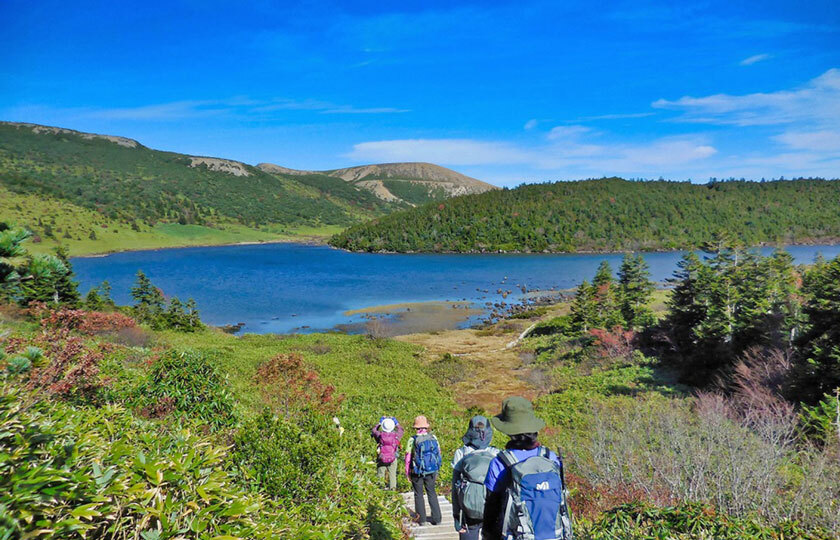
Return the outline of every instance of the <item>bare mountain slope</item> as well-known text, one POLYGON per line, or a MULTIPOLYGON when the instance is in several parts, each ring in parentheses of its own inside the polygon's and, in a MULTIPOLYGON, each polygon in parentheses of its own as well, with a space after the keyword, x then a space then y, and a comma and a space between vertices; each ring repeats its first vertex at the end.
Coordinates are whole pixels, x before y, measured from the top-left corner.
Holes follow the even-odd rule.
POLYGON ((497 187, 438 165, 420 162, 406 162, 401 163, 373 164, 326 171, 301 171, 267 163, 258 164, 259 169, 272 174, 295 175, 321 174, 341 179, 361 189, 367 190, 383 200, 390 202, 400 202, 412 205, 422 204, 431 200, 441 200, 449 197, 491 191, 497 187))

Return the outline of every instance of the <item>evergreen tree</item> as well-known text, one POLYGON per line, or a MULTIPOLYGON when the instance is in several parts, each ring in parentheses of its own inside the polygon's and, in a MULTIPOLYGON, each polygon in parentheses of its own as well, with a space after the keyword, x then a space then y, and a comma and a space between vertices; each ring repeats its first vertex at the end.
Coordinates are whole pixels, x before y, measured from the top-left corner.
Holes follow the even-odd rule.
POLYGON ((85 298, 84 303, 86 309, 94 311, 101 311, 104 306, 102 299, 98 293, 96 288, 91 288, 85 298))
POLYGON ((807 299, 803 309, 806 320, 805 330, 798 340, 799 349, 796 359, 791 389, 791 397, 814 405, 826 394, 831 395, 840 385, 840 256, 829 262, 816 265, 806 273, 803 289, 807 299))
POLYGON ((592 288, 588 281, 584 280, 577 288, 573 301, 570 308, 570 317, 573 327, 580 332, 587 332, 592 328, 597 327, 599 322, 598 319, 597 305, 595 299, 593 286, 592 288))
POLYGON ((648 306, 651 300, 651 296, 655 288, 653 282, 650 281, 650 274, 648 265, 642 256, 628 253, 624 257, 618 274, 619 282, 619 304, 621 315, 629 329, 641 328, 650 324, 654 321, 654 316, 648 306))
POLYGON ((110 307, 114 307, 115 303, 111 296, 112 289, 108 280, 104 280, 99 287, 98 291, 104 305, 110 307))
POLYGON ((137 280, 135 285, 131 290, 131 296, 135 302, 133 308, 139 320, 153 324, 163 314, 164 308, 164 299, 160 289, 154 286, 146 275, 140 269, 137 274, 137 280))
POLYGON ((688 252, 678 264, 673 277, 667 281, 674 286, 666 303, 668 310, 668 315, 664 325, 669 329, 677 351, 683 354, 697 346, 699 340, 696 330, 705 319, 708 308, 708 287, 705 267, 697 255, 693 252, 688 252))
POLYGON ((188 317, 184 310, 182 303, 177 297, 172 297, 170 300, 169 305, 163 317, 159 318, 158 324, 161 329, 166 328, 180 330, 182 330, 189 327, 188 317))
POLYGON ((0 299, 10 300, 16 296, 21 274, 26 264, 26 250, 23 244, 31 235, 30 231, 17 227, 12 227, 6 223, 0 221, 0 299))
POLYGON ((75 305, 78 299, 78 293, 73 282, 68 277, 72 273, 59 258, 51 255, 36 255, 30 258, 25 270, 25 275, 20 280, 20 292, 19 303, 27 306, 30 302, 39 301, 54 306, 65 302, 75 305), (69 291, 70 297, 66 296, 69 291))
POLYGON ((189 298, 185 306, 189 328, 194 329, 200 328, 202 325, 196 303, 193 298, 189 298))
POLYGON ((78 291, 78 283, 74 280, 75 276, 69 258, 69 252, 65 246, 59 245, 54 250, 56 258, 63 264, 65 270, 58 275, 56 285, 57 292, 61 303, 73 306, 77 306, 80 300, 80 295, 78 291))
POLYGON ((592 284, 598 322, 598 326, 610 329, 616 326, 623 326, 626 324, 620 311, 616 294, 616 286, 614 282, 612 270, 607 260, 601 262, 595 275, 592 284))

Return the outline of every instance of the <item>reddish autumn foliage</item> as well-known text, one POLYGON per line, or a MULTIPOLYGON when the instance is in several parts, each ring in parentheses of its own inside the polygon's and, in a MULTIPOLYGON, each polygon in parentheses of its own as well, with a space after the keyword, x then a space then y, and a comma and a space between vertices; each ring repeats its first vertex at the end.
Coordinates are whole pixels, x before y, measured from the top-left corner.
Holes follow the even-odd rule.
POLYGON ((335 414, 344 396, 335 394, 335 388, 331 385, 323 383, 316 372, 305 365, 302 357, 298 352, 278 355, 262 363, 257 369, 254 380, 259 387, 265 402, 274 409, 288 416, 305 409, 315 410, 325 414, 335 414))
POLYGON ((148 418, 162 418, 172 413, 175 409, 175 400, 169 396, 163 396, 152 404, 142 408, 137 412, 141 417, 148 418))
POLYGON ((45 329, 62 331, 73 330, 86 335, 95 335, 119 331, 126 328, 132 328, 136 326, 136 321, 132 318, 119 312, 102 312, 68 309, 61 309, 57 310, 44 310, 39 312, 41 325, 45 329))
POLYGON ((81 337, 44 333, 33 343, 42 348, 48 361, 46 365, 34 368, 30 374, 27 386, 31 389, 45 392, 49 395, 66 398, 74 396, 91 398, 101 386, 99 375, 99 365, 103 357, 103 351, 98 348, 87 347, 81 337))
POLYGON ((604 512, 622 504, 637 502, 651 502, 661 505, 675 504, 676 500, 664 490, 655 493, 651 493, 631 484, 594 485, 584 478, 571 473, 566 473, 567 480, 571 493, 569 501, 574 518, 592 520, 598 517, 604 512))
POLYGON ((615 326, 612 330, 608 330, 599 328, 593 328, 589 332, 595 339, 594 345, 598 355, 600 358, 626 361, 631 359, 634 350, 633 343, 637 334, 632 330, 626 330, 620 326, 615 326))

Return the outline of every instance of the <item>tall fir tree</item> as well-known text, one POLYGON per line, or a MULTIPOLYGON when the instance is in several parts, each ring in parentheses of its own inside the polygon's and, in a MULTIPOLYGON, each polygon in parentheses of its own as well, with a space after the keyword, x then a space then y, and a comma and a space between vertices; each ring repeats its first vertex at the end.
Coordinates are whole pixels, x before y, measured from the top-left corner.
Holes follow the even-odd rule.
POLYGON ((832 395, 840 385, 840 256, 827 263, 822 262, 809 270, 806 274, 803 286, 803 291, 807 299, 803 308, 806 321, 805 329, 797 341, 799 346, 796 358, 790 391, 791 397, 809 404, 815 404, 826 395, 832 395))
POLYGON ((641 255, 627 253, 624 257, 618 273, 619 289, 619 301, 620 311, 628 329, 634 329, 641 328, 653 323, 655 319, 652 312, 648 306, 650 302, 655 286, 650 280, 649 266, 641 255))
POLYGON ((597 307, 594 294, 594 288, 585 280, 578 286, 570 308, 570 319, 574 328, 578 331, 583 332, 587 332, 591 329, 599 326, 597 307))
POLYGON ((608 261, 604 260, 600 264, 593 279, 592 286, 597 315, 598 326, 611 329, 617 326, 624 326, 626 324, 619 308, 617 296, 617 288, 613 278, 613 273, 608 261))

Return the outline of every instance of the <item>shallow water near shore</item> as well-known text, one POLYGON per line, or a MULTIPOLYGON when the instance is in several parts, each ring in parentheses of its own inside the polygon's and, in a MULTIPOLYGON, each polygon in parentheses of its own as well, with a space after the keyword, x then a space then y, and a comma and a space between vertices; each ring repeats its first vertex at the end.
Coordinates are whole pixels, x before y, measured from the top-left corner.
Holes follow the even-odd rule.
MULTIPOLYGON (((477 323, 492 303, 519 301, 525 290, 570 289, 584 279, 591 279, 601 260, 608 260, 615 271, 620 264, 622 254, 494 254, 490 255, 388 254, 359 254, 319 246, 296 244, 267 244, 188 248, 118 253, 98 258, 76 258, 72 260, 83 294, 104 280, 111 282, 114 300, 121 304, 131 304, 130 290, 138 270, 143 270, 167 296, 196 299, 203 321, 211 325, 244 324, 242 332, 265 333, 311 332, 342 328, 351 331, 364 331, 372 311, 351 312, 377 306, 402 305, 394 310, 374 310, 376 315, 411 321, 411 328, 465 327, 477 323), (417 323, 419 315, 408 318, 401 314, 406 304, 445 301, 470 303, 475 310, 462 309, 463 316, 442 316, 433 309, 423 310, 426 317, 441 322, 437 326, 417 323)), ((662 282, 672 275, 684 252, 644 253, 651 269, 652 279, 662 282)), ((787 249, 798 263, 810 263, 819 252, 828 259, 840 255, 840 245, 791 246, 787 249)), ((763 253, 772 253, 772 248, 762 248, 763 253)), ((439 309, 455 310, 449 304, 439 309)))

